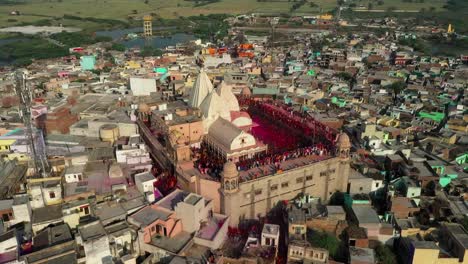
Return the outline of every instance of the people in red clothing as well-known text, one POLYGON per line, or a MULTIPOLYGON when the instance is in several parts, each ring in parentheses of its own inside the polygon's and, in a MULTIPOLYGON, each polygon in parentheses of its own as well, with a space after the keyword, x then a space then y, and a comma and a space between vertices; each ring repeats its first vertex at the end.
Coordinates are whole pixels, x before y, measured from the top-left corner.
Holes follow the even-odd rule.
MULTIPOLYGON (((255 154, 252 158, 240 160, 236 164, 239 171, 246 170, 266 165, 274 165, 277 171, 281 169, 281 163, 288 160, 311 155, 324 155, 330 153, 334 147, 334 131, 308 115, 295 111, 290 107, 284 104, 273 101, 260 101, 246 97, 238 98, 241 106, 248 106, 248 110, 254 122, 259 125, 253 127, 251 131, 255 138, 267 143, 269 147, 268 151, 255 154)), ((201 149, 191 149, 197 158, 194 165, 202 174, 209 174, 215 177, 219 178, 224 164, 226 160, 216 155, 210 150, 208 145, 202 144, 201 149)))

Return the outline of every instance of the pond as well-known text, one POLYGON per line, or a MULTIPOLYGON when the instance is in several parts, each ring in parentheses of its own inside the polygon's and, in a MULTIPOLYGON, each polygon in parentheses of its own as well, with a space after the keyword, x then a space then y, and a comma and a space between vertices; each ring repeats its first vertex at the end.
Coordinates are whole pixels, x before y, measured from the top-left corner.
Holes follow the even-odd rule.
MULTIPOLYGON (((163 49, 169 46, 174 46, 178 44, 184 43, 196 39, 195 35, 183 33, 175 33, 171 35, 163 37, 161 36, 154 36, 147 39, 139 37, 134 39, 123 39, 130 33, 141 33, 143 28, 137 27, 139 28, 124 29, 120 29, 105 31, 97 31, 96 34, 98 36, 106 36, 111 37, 119 43, 122 44, 128 48, 140 48, 146 46, 151 46, 157 48, 163 49)), ((174 27, 154 27, 153 30, 165 30, 174 29, 174 27)))
POLYGON ((28 40, 25 38, 7 38, 5 39, 0 39, 0 46, 8 44, 14 42, 28 40))

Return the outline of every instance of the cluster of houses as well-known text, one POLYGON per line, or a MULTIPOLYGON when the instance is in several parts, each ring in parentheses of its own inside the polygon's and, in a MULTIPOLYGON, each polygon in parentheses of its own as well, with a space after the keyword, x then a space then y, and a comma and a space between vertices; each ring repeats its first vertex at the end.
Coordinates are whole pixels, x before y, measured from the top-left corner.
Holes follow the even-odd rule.
MULTIPOLYGON (((468 263, 468 213, 467 198, 468 164, 467 57, 431 57, 399 43, 400 33, 379 35, 364 31, 352 34, 333 34, 326 29, 309 33, 293 33, 287 45, 269 43, 268 37, 249 36, 232 29, 230 38, 236 45, 224 46, 195 42, 166 50, 161 57, 140 57, 138 48, 115 52, 103 43, 72 49, 68 57, 35 61, 26 68, 26 85, 32 87, 31 113, 33 129, 24 126, 15 89, 16 82, 13 68, 0 68, 0 212, 0 263, 365 263, 381 263, 385 257, 399 263, 468 263), (263 102, 286 107, 291 114, 315 120, 336 137, 331 150, 311 148, 314 154, 303 155, 303 149, 272 164, 255 164, 245 169, 246 161, 265 155, 274 144, 257 132, 259 128, 275 133, 271 126, 263 124, 246 105, 263 102), (46 170, 46 176, 38 175, 38 163, 46 170), (325 236, 336 245, 332 247, 319 238, 325 236), (194 47, 198 52, 184 52, 194 47)), ((326 143, 326 138, 312 138, 313 143, 326 143)), ((316 20, 322 23, 331 19, 324 16, 316 20)))

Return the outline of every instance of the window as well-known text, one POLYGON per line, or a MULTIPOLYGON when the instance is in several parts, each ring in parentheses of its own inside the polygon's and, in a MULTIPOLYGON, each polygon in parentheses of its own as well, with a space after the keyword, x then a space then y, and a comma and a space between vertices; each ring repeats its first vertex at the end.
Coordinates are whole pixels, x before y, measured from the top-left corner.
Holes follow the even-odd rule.
POLYGON ((296 177, 296 183, 302 183, 303 182, 303 178, 302 177, 298 177, 297 179, 296 177))
POLYGON ((281 185, 282 188, 287 188, 289 186, 289 182, 283 182, 281 185))
POLYGON ((55 192, 49 192, 49 197, 52 199, 56 197, 55 192))
POLYGON ((361 187, 360 186, 359 191, 363 191, 363 187, 361 187))
POLYGON ((265 243, 268 247, 270 244, 270 238, 266 238, 265 241, 265 243))
POLYGON ((155 232, 156 230, 156 226, 152 226, 151 228, 151 232, 155 232))
POLYGON ((256 191, 255 189, 255 195, 261 195, 262 194, 262 190, 261 189, 257 189, 256 191))
POLYGON ((274 185, 273 185, 270 187, 271 191, 274 191, 278 189, 278 185, 276 184, 274 185))
POLYGON ((161 233, 162 227, 161 225, 156 225, 156 231, 159 235, 161 233))
POLYGON ((311 175, 307 176, 306 177, 306 181, 309 181, 313 179, 313 176, 311 175))
POLYGON ((378 188, 380 184, 380 183, 377 182, 375 185, 376 188, 378 188))

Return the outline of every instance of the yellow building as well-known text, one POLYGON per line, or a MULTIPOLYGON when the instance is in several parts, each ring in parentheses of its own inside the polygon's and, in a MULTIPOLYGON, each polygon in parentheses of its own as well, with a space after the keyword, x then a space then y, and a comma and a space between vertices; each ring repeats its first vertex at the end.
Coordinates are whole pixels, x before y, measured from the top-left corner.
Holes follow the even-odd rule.
POLYGON ((10 152, 11 146, 12 145, 16 142, 16 139, 0 139, 0 153, 3 152, 10 152))
POLYGON ((333 18, 334 17, 330 14, 323 14, 325 15, 321 15, 320 14, 319 19, 324 20, 332 20, 333 18))
POLYGON ((76 228, 79 224, 80 222, 80 218, 83 217, 90 215, 91 210, 90 209, 90 205, 88 201, 86 200, 75 200, 77 201, 72 201, 68 203, 65 203, 62 208, 63 218, 64 222, 68 224, 72 229, 76 228))
POLYGON ((140 69, 141 67, 141 66, 140 62, 135 61, 131 60, 127 62, 125 66, 126 69, 140 69))
POLYGON ((24 162, 29 160, 30 158, 29 156, 21 153, 10 153, 8 154, 4 154, 4 160, 12 160, 16 159, 20 162, 24 162))
POLYGON ((265 56, 262 60, 262 63, 265 64, 271 63, 272 61, 272 56, 270 55, 265 56))
POLYGON ((399 127, 400 123, 400 121, 394 118, 385 117, 380 119, 377 122, 377 124, 387 127, 399 127))

